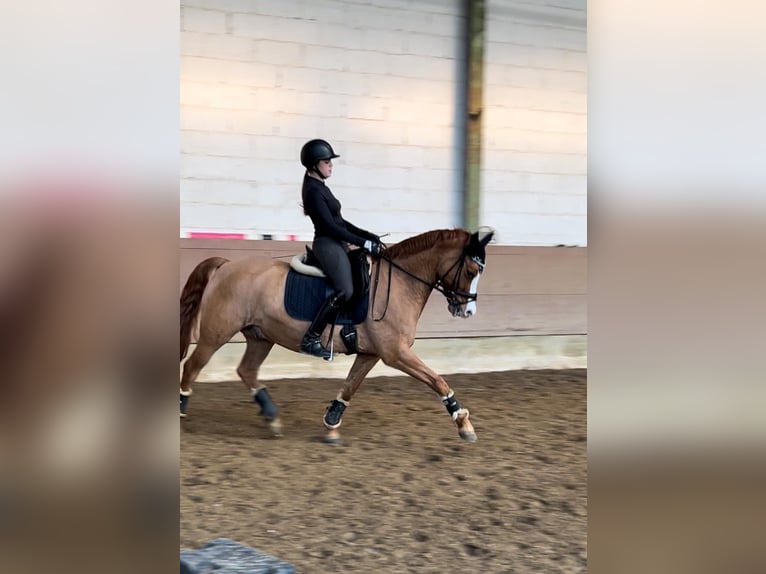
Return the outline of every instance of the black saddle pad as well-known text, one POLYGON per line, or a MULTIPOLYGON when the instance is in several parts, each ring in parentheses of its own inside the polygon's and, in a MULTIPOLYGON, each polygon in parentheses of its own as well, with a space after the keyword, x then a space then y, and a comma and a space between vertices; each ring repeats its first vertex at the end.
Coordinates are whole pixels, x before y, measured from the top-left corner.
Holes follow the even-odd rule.
MULTIPOLYGON (((305 321, 313 321, 323 301, 332 293, 332 289, 325 278, 303 275, 290 268, 286 281, 284 302, 286 311, 292 318, 305 321)), ((369 305, 369 298, 366 294, 360 298, 354 297, 347 309, 341 310, 335 323, 340 325, 351 324, 360 324, 366 319, 369 305)))

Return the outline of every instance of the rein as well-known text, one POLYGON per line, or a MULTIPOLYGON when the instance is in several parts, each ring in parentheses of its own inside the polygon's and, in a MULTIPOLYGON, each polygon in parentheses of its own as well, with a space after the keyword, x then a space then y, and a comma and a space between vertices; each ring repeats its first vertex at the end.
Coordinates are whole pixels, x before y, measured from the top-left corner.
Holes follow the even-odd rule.
MULTIPOLYGON (((385 317, 390 299, 390 295, 392 275, 391 268, 393 266, 410 277, 427 286, 432 290, 436 290, 443 294, 450 305, 456 306, 477 300, 479 294, 466 292, 456 289, 457 282, 465 263, 466 252, 464 250, 452 266, 440 277, 434 282, 427 281, 415 275, 392 260, 387 258, 382 253, 376 267, 376 273, 373 291, 373 299, 371 313, 373 321, 381 321, 385 317), (382 317, 375 319, 374 310, 379 280, 379 275, 382 261, 388 262, 389 268, 386 295, 386 303, 382 317), (446 287, 445 280, 455 267, 457 267, 451 287, 446 287), (458 297, 466 300, 461 302, 458 297)), ((481 273, 486 265, 477 257, 470 257, 479 267, 481 273)))

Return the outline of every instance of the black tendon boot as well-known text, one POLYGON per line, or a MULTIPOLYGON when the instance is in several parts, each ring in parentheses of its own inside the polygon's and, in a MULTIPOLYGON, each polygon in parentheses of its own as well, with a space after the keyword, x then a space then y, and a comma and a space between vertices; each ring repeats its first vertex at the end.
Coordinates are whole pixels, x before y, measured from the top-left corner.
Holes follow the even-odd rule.
POLYGON ((343 301, 342 297, 334 293, 326 299, 322 304, 316 316, 304 336, 299 349, 302 353, 324 358, 329 359, 331 355, 329 350, 324 348, 321 343, 321 335, 328 324, 335 319, 343 301))

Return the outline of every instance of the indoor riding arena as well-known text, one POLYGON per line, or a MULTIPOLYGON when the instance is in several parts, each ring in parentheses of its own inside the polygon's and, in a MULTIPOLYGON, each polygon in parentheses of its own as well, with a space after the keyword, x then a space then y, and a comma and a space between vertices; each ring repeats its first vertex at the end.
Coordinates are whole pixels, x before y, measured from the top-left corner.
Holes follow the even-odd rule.
MULTIPOLYGON (((234 371, 245 344, 235 339, 215 356, 196 384, 181 431, 181 548, 200 548, 216 538, 229 538, 292 564, 298 572, 372 573, 377 572, 586 572, 586 426, 585 249, 575 248, 522 248, 489 245, 487 267, 479 287, 477 316, 466 319, 451 318, 442 295, 433 292, 422 318, 415 347, 422 359, 445 377, 470 414, 478 436, 476 444, 461 440, 438 398, 423 383, 377 366, 356 393, 342 421, 340 446, 325 444, 322 416, 329 401, 335 397, 353 358, 339 355, 332 363, 275 348, 263 365, 261 374, 281 411, 284 436, 275 439, 234 371)), ((182 282, 196 263, 213 254, 233 258, 254 252, 264 257, 285 257, 303 247, 293 242, 241 242, 229 240, 181 240, 182 282)))
POLYGON ((393 244, 432 230, 462 228, 472 233, 492 229, 474 317, 454 318, 440 292, 432 292, 418 323, 413 350, 427 366, 442 375, 470 416, 478 441, 464 441, 438 396, 425 384, 379 363, 372 369, 344 413, 339 444, 326 444, 323 414, 342 386, 355 357, 338 355, 331 363, 274 346, 258 373, 279 408, 283 436, 276 438, 235 371, 246 345, 240 333, 214 355, 194 384, 180 433, 180 545, 182 555, 224 538, 288 564, 261 573, 571 573, 587 571, 586 410, 587 109, 586 0, 257 0, 181 0, 181 59, 180 288, 197 264, 214 255, 233 260, 253 254, 287 261, 313 242, 314 228, 302 207, 300 149, 311 138, 327 139, 338 156, 327 184, 342 205, 343 218, 393 244))

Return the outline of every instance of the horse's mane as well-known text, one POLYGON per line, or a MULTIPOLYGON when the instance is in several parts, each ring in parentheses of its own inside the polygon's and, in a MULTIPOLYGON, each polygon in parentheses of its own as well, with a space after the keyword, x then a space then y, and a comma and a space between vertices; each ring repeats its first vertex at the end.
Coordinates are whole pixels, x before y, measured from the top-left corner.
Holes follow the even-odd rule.
POLYGON ((460 229, 437 229, 414 236, 392 245, 386 248, 385 253, 386 257, 391 258, 404 257, 430 249, 436 244, 445 241, 461 241, 467 244, 470 234, 466 230, 460 229))

